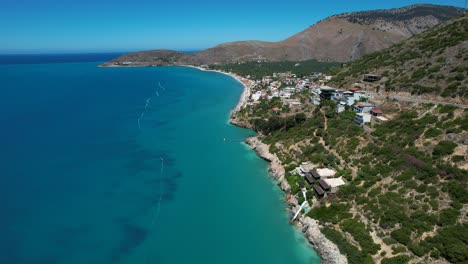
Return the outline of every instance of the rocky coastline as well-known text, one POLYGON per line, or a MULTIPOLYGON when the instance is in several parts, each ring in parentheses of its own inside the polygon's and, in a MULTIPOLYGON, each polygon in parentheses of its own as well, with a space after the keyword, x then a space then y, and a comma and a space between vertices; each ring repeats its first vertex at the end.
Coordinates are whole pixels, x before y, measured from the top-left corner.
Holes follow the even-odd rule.
MULTIPOLYGON (((321 257, 324 264, 343 264, 348 263, 347 258, 341 254, 337 246, 325 237, 320 231, 321 226, 318 221, 306 216, 301 215, 293 224, 302 231, 309 242, 321 257)), ((277 156, 269 152, 269 146, 260 141, 258 137, 251 137, 245 141, 257 154, 261 158, 269 162, 269 171, 279 186, 285 193, 289 194, 291 188, 285 177, 285 170, 277 156)), ((288 195, 286 201, 289 211, 294 212, 298 210, 300 206, 297 200, 294 196, 288 195)))
MULTIPOLYGON (((297 220, 293 223, 305 236, 306 238, 322 259, 322 263, 327 264, 348 264, 347 257, 341 254, 337 246, 325 237, 320 230, 321 226, 318 221, 304 215, 300 215, 297 220)), ((277 184, 287 195, 287 200, 286 200, 288 211, 295 212, 299 209, 300 205, 297 199, 293 196, 289 195, 291 188, 285 177, 285 169, 278 157, 276 155, 269 152, 269 146, 261 141, 258 136, 246 138, 245 142, 251 149, 255 151, 258 156, 269 162, 268 170, 273 177, 277 184)), ((252 85, 251 81, 233 74, 217 71, 231 76, 243 84, 244 88, 243 92, 240 97, 239 101, 235 108, 231 111, 230 119, 230 123, 237 126, 251 129, 250 125, 235 118, 235 114, 245 107, 251 94, 250 86, 252 85)))

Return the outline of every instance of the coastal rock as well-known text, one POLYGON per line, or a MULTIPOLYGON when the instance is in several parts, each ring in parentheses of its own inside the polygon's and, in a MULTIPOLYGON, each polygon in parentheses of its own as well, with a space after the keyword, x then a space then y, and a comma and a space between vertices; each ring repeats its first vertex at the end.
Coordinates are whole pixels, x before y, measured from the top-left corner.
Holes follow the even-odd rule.
POLYGON ((318 252, 322 259, 322 264, 347 264, 348 262, 346 256, 342 255, 339 250, 338 247, 329 240, 321 233, 320 228, 321 227, 317 220, 312 219, 309 217, 299 217, 298 225, 301 229, 305 235, 308 240, 318 252))
MULTIPOLYGON (((324 264, 348 264, 347 257, 341 254, 336 244, 334 244, 323 235, 320 230, 321 226, 317 221, 306 216, 300 216, 298 220, 294 223, 304 234, 307 239, 321 257, 324 264)), ((297 211, 300 207, 297 198, 289 194, 291 188, 285 177, 285 170, 277 156, 269 152, 269 146, 260 141, 257 137, 251 137, 245 141, 257 154, 260 157, 270 162, 269 169, 280 188, 288 194, 286 202, 288 207, 288 211, 292 213, 297 211)))

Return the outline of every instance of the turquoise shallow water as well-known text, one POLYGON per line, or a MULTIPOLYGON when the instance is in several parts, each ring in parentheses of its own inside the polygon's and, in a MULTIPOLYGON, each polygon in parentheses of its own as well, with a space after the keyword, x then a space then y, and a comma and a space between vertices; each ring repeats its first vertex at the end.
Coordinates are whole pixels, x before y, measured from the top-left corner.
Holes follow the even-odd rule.
POLYGON ((240 141, 254 133, 226 124, 230 110, 236 103, 243 87, 233 79, 221 74, 179 67, 135 68, 96 68, 97 62, 73 63, 0 65, 1 94, 0 105, 0 143, 2 147, 0 169, 0 208, 2 212, 0 245, 5 251, 0 256, 0 263, 319 263, 319 259, 300 233, 290 226, 283 201, 284 195, 274 184, 267 172, 267 164, 240 141))

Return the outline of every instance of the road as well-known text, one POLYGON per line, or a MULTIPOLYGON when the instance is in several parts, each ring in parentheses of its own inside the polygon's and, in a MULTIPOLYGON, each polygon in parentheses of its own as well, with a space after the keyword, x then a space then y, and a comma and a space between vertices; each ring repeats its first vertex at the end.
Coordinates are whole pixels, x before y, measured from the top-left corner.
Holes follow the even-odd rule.
POLYGON ((419 103, 428 103, 442 105, 454 106, 455 107, 466 109, 468 108, 468 105, 464 104, 452 103, 437 101, 421 99, 417 99, 415 98, 409 97, 385 96, 378 95, 371 93, 372 98, 370 99, 388 100, 388 99, 393 100, 404 102, 419 103))

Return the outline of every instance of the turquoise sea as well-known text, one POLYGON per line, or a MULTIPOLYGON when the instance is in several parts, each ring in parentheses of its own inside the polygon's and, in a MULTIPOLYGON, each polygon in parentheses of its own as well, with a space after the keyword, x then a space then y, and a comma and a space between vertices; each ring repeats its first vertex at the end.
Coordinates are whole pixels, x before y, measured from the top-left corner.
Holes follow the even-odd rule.
POLYGON ((0 263, 68 263, 270 263, 319 263, 319 258, 309 246, 302 235, 289 225, 283 194, 268 175, 266 162, 257 157, 241 140, 255 133, 228 124, 229 111, 235 106, 243 87, 232 78, 222 74, 181 67, 125 68, 97 68, 98 64, 106 59, 95 56, 72 60, 49 59, 45 57, 17 61, 12 57, 0 64, 0 234, 0 263))

